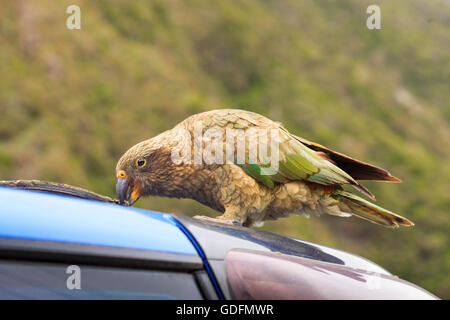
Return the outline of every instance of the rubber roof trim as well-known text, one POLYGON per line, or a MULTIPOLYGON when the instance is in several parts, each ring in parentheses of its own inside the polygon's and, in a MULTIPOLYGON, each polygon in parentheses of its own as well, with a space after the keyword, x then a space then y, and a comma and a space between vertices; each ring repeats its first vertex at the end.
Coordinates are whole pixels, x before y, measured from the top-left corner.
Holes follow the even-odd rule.
POLYGON ((200 257, 192 255, 171 253, 159 251, 122 248, 68 243, 60 242, 40 241, 9 238, 0 238, 0 258, 6 259, 42 261, 51 262, 57 262, 78 263, 82 264, 146 269, 159 270, 167 270, 191 272, 192 271, 203 270, 203 263, 200 257))

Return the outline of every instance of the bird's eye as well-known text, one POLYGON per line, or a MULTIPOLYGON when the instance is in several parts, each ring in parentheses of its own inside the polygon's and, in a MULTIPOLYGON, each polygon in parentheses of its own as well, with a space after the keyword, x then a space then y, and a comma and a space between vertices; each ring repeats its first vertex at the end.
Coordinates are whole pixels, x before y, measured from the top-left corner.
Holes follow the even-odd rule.
POLYGON ((139 159, 136 161, 136 165, 139 167, 141 167, 145 166, 146 162, 146 160, 144 159, 139 159))

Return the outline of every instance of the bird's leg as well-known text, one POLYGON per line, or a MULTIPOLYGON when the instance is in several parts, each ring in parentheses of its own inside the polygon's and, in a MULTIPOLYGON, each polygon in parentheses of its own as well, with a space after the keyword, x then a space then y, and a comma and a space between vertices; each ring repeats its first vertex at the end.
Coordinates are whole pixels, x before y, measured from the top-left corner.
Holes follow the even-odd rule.
POLYGON ((242 226, 244 221, 244 214, 241 214, 241 210, 239 210, 239 207, 233 206, 225 206, 225 213, 221 215, 216 218, 213 218, 205 216, 194 216, 194 218, 201 220, 211 221, 216 222, 242 226))
POLYGON ((243 212, 240 208, 240 207, 233 205, 225 205, 225 211, 222 215, 217 217, 217 219, 227 223, 233 224, 237 224, 242 226, 245 221, 245 212, 243 212))

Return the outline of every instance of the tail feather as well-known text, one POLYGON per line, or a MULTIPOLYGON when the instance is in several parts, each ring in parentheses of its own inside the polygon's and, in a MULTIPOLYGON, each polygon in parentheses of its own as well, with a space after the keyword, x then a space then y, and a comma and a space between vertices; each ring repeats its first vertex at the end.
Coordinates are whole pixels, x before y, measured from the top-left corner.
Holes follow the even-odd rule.
POLYGON ((414 226, 413 222, 403 217, 389 211, 374 204, 346 191, 338 190, 332 195, 338 202, 339 209, 344 212, 349 212, 358 217, 383 226, 393 228, 397 228, 400 226, 414 226))
POLYGON ((351 185, 357 190, 363 194, 364 194, 374 201, 376 201, 376 199, 374 195, 364 186, 358 183, 354 184, 351 185))

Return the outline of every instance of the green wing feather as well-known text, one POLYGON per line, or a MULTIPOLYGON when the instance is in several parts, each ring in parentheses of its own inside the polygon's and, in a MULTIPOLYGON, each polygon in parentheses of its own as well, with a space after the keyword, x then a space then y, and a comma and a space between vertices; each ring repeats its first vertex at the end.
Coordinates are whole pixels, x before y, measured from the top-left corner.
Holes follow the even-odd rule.
POLYGON ((245 164, 241 166, 246 172, 260 182, 269 187, 273 187, 275 182, 286 182, 296 180, 304 180, 324 185, 347 184, 357 182, 342 170, 330 162, 316 155, 314 151, 303 145, 297 140, 293 138, 289 135, 280 130, 281 140, 279 143, 279 155, 278 172, 274 175, 263 175, 260 170, 270 165, 252 164, 245 164))
POLYGON ((270 188, 274 188, 274 181, 271 176, 261 174, 261 166, 260 166, 256 164, 249 164, 245 165, 242 165, 242 169, 248 174, 254 178, 258 181, 262 183, 266 186, 270 188))

